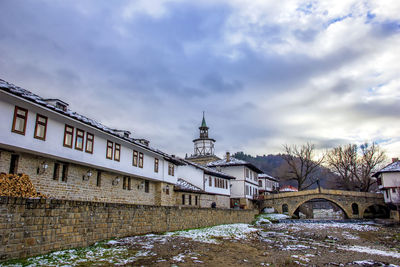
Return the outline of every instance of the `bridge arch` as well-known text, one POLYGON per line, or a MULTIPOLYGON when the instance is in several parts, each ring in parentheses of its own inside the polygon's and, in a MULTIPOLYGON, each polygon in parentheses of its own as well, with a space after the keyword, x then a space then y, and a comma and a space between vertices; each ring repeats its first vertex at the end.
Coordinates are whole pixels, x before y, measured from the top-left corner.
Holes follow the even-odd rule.
POLYGON ((346 217, 347 218, 351 218, 353 217, 351 211, 350 211, 339 202, 325 195, 310 195, 305 199, 298 203, 290 209, 289 210, 289 215, 292 216, 299 207, 305 203, 311 200, 318 199, 323 199, 335 204, 342 210, 346 217))

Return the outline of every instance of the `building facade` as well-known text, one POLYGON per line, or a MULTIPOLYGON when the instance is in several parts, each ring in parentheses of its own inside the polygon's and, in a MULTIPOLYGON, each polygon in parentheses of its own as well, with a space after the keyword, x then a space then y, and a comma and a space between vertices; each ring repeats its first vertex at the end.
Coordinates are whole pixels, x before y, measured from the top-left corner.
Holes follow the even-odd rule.
POLYGON ((393 209, 397 208, 396 206, 400 205, 400 162, 397 158, 393 158, 392 163, 383 168, 379 171, 372 175, 377 178, 378 187, 383 192, 385 203, 387 203, 389 207, 393 209))
MULTIPOLYGON (((226 208, 230 208, 230 196, 231 192, 230 185, 230 181, 235 179, 235 177, 199 164, 191 162, 188 160, 180 159, 187 165, 180 166, 178 169, 178 181, 186 182, 187 184, 191 185, 190 190, 200 193, 200 207, 211 207, 213 202, 217 207, 226 208)), ((182 200, 181 205, 187 204, 189 202, 182 200)), ((180 188, 183 190, 187 187, 181 186, 180 188)))
POLYGON ((207 166, 232 176, 236 178, 231 181, 231 207, 235 207, 239 205, 244 208, 255 208, 255 202, 258 196, 258 185, 259 187, 258 178, 258 174, 262 173, 262 171, 252 164, 248 162, 231 157, 228 151, 225 159, 220 160, 208 163, 207 166))
POLYGON ((66 199, 156 205, 175 205, 173 186, 177 182, 176 167, 185 164, 172 156, 150 147, 148 143, 139 141, 129 136, 129 132, 109 128, 95 121, 70 110, 67 103, 57 99, 45 99, 21 88, 0 80, 0 152, 0 172, 11 173, 24 173, 29 175, 34 185, 39 192, 49 197, 66 199))
POLYGON ((259 185, 258 187, 260 196, 261 195, 267 195, 272 193, 276 193, 279 189, 279 182, 277 178, 273 177, 270 175, 263 173, 262 173, 258 175, 258 181, 259 185))

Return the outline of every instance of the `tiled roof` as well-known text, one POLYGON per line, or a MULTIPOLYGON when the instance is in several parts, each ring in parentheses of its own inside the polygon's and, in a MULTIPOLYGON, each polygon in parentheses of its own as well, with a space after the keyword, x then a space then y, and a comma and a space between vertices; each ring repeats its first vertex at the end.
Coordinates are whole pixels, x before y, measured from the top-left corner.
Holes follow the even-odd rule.
POLYGON ((5 81, 0 78, 0 90, 7 92, 44 107, 61 114, 69 117, 96 128, 102 131, 122 139, 143 148, 143 149, 151 151, 160 155, 164 157, 164 159, 171 161, 178 165, 182 165, 183 163, 170 155, 159 150, 143 144, 133 138, 128 137, 124 136, 124 130, 112 129, 94 120, 82 115, 75 112, 69 109, 64 110, 57 107, 51 104, 43 98, 23 88, 16 86, 5 81))
POLYGON ((178 178, 174 188, 179 191, 185 191, 192 192, 203 193, 206 191, 204 191, 198 187, 182 179, 178 178))
POLYGON ((215 167, 219 166, 223 167, 230 166, 246 166, 255 171, 258 173, 262 173, 262 171, 254 165, 250 163, 243 160, 238 159, 231 156, 228 162, 227 159, 223 159, 208 163, 207 166, 208 167, 215 167))

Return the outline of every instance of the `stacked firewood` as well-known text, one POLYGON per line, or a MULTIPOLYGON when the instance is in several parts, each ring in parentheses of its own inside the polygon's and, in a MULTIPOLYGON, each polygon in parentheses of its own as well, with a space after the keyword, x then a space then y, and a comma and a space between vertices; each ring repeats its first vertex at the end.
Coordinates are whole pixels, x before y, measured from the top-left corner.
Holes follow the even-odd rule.
POLYGON ((40 193, 36 192, 36 190, 31 181, 28 175, 23 174, 19 175, 0 173, 0 196, 22 197, 27 198, 47 198, 40 193))

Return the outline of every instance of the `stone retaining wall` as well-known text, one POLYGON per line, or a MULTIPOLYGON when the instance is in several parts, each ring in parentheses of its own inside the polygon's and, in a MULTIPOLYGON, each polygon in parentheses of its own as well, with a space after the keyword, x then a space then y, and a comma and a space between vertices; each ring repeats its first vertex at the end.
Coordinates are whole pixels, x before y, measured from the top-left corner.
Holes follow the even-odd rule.
POLYGON ((178 207, 153 206, 77 201, 48 199, 31 199, 4 197, 0 197, 0 261, 37 255, 56 250, 88 246, 98 241, 147 233, 158 233, 170 231, 232 223, 248 223, 252 221, 257 212, 256 210, 239 210, 178 207))

